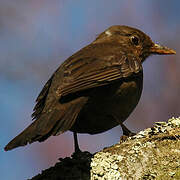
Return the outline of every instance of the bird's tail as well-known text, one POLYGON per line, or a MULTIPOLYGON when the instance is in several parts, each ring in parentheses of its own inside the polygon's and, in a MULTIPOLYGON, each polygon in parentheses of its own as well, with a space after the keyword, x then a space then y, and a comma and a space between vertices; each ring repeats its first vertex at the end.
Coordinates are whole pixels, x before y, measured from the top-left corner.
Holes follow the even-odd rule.
POLYGON ((21 146, 25 146, 26 144, 34 142, 38 137, 38 133, 36 132, 38 121, 37 119, 36 121, 35 121, 30 125, 22 132, 13 139, 5 146, 4 150, 7 151, 15 148, 21 146))
POLYGON ((30 144, 36 141, 40 142, 46 140, 49 136, 53 135, 57 135, 62 133, 70 129, 74 123, 81 109, 86 102, 87 98, 82 97, 73 101, 73 102, 61 105, 61 104, 57 102, 52 106, 51 107, 52 111, 51 111, 44 113, 36 120, 31 124, 22 132, 18 135, 6 145, 5 150, 6 151, 13 149, 20 146, 24 146, 28 144, 29 143, 30 144))

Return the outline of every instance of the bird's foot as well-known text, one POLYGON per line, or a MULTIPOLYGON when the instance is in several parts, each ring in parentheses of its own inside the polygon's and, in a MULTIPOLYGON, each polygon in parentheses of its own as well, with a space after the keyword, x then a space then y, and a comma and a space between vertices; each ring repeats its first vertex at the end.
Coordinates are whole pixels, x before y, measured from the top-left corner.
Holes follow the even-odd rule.
POLYGON ((120 142, 122 142, 126 141, 128 137, 136 135, 136 133, 132 132, 122 123, 121 125, 122 131, 123 129, 123 134, 120 138, 120 142))
POLYGON ((87 157, 92 157, 92 154, 91 153, 87 151, 82 151, 80 150, 75 152, 70 156, 74 159, 82 159, 80 160, 84 159, 87 159, 87 157))
POLYGON ((123 131, 123 136, 129 136, 127 137, 132 136, 136 135, 136 133, 132 132, 123 124, 123 123, 121 124, 120 124, 123 131))

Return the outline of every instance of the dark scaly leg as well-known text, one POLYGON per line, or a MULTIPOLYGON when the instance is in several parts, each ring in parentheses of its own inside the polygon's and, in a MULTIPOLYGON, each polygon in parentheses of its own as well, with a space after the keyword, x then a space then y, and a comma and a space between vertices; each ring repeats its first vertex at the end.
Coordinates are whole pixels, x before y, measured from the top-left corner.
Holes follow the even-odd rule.
POLYGON ((118 116, 117 116, 114 114, 112 115, 113 119, 117 121, 121 127, 123 132, 123 136, 132 136, 136 134, 136 133, 131 132, 123 123, 124 122, 119 121, 118 116))
POLYGON ((133 136, 137 133, 135 133, 131 132, 123 123, 120 123, 121 129, 122 127, 123 134, 120 138, 120 142, 122 142, 126 141, 128 137, 133 136))
POLYGON ((81 152, 81 151, 79 147, 78 142, 77 133, 75 132, 73 132, 74 140, 74 148, 75 152, 73 153, 77 153, 81 152))
POLYGON ((132 136, 136 134, 136 133, 131 132, 122 122, 120 125, 122 129, 123 133, 123 135, 128 136, 132 136))

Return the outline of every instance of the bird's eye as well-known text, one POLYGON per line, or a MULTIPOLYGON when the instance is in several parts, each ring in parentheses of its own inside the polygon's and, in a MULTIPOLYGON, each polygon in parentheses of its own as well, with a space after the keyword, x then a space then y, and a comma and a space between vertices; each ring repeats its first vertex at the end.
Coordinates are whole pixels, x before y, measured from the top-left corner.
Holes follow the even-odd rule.
POLYGON ((131 36, 131 40, 133 44, 137 46, 138 44, 139 46, 139 38, 136 36, 131 36))

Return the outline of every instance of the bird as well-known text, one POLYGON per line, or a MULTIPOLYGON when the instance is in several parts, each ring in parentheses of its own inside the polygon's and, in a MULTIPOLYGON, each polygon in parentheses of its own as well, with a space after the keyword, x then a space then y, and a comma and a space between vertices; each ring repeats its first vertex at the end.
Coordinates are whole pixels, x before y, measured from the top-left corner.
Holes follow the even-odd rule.
POLYGON ((80 151, 77 138, 77 133, 99 134, 119 125, 123 128, 123 134, 127 135, 132 132, 122 123, 126 120, 137 105, 140 99, 143 87, 143 69, 142 64, 149 56, 154 54, 165 55, 176 54, 175 50, 160 45, 153 42, 150 37, 140 30, 135 28, 123 25, 115 25, 108 28, 97 36, 94 41, 74 54, 64 61, 52 75, 43 88, 36 100, 36 104, 33 110, 32 117, 33 121, 29 126, 6 145, 4 149, 6 151, 38 141, 41 142, 52 136, 59 135, 69 130, 73 132, 74 138, 74 143, 75 153, 80 151))

